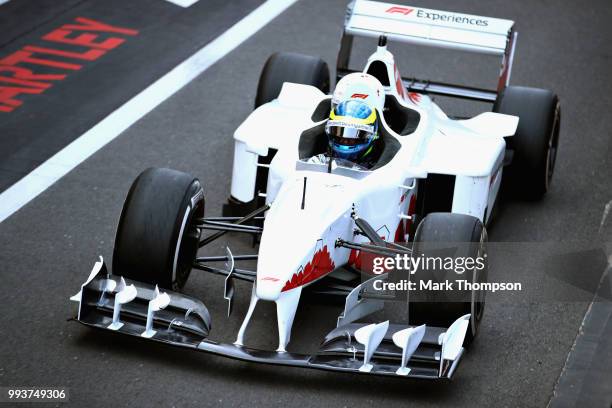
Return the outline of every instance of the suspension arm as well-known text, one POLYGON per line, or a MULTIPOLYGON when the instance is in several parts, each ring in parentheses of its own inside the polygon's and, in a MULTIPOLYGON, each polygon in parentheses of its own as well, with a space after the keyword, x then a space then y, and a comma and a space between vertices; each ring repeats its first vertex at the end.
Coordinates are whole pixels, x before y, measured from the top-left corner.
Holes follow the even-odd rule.
MULTIPOLYGON (((262 214, 270 208, 269 205, 265 205, 257 209, 243 217, 230 224, 233 228, 246 222, 256 218, 262 214)), ((206 245, 222 236, 230 230, 227 229, 217 229, 219 231, 201 240, 199 244, 200 248, 206 245)), ((204 219, 202 219, 200 223, 204 223, 204 219)), ((233 231, 236 232, 246 232, 244 231, 233 231)), ((216 221, 208 221, 209 223, 216 221)))
MULTIPOLYGON (((254 271, 236 268, 234 268, 232 275, 233 278, 235 278, 250 282, 254 282, 256 278, 256 272, 254 271)), ((202 264, 197 261, 193 263, 192 267, 196 269, 215 274, 226 276, 229 274, 229 271, 222 269, 202 264)))
POLYGON ((337 239, 335 243, 335 247, 341 247, 358 250, 383 256, 405 255, 412 255, 412 250, 408 248, 402 247, 396 244, 390 247, 347 241, 341 239, 337 239))

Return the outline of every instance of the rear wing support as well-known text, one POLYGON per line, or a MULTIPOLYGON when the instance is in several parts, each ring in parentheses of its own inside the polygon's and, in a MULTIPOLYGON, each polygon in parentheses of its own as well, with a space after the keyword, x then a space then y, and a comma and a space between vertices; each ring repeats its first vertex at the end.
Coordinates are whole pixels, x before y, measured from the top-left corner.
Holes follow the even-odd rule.
POLYGON ((355 36, 379 38, 382 34, 392 41, 478 53, 502 57, 497 89, 485 89, 406 77, 402 77, 405 86, 410 91, 489 102, 494 102, 499 92, 509 85, 517 36, 513 21, 479 16, 364 0, 355 0, 349 4, 337 59, 336 71, 338 80, 348 74, 356 71, 349 68, 351 53, 355 36))

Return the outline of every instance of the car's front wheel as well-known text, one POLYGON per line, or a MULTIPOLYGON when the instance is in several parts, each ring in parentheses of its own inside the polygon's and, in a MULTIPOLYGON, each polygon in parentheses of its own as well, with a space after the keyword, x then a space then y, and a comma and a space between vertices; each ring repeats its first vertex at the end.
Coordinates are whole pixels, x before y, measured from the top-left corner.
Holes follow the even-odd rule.
POLYGON ((484 312, 486 291, 482 290, 460 290, 459 281, 466 281, 473 285, 487 282, 488 274, 487 249, 487 235, 485 227, 479 219, 469 215, 450 213, 429 213, 419 225, 415 235, 412 257, 416 260, 421 259, 421 265, 410 278, 416 284, 415 289, 409 291, 409 319, 412 324, 424 324, 448 328, 455 320, 464 315, 470 314, 470 324, 463 344, 469 345, 477 335, 484 312), (444 286, 447 281, 452 289, 444 286), (432 289, 441 284, 440 290, 432 289), (472 259, 468 265, 467 259, 472 259))
POLYGON ((132 184, 124 204, 117 229, 113 257, 113 274, 175 290, 182 288, 186 282, 198 249, 200 231, 194 219, 204 216, 204 196, 202 187, 197 179, 185 173, 174 170, 161 168, 150 168, 141 173, 132 184))

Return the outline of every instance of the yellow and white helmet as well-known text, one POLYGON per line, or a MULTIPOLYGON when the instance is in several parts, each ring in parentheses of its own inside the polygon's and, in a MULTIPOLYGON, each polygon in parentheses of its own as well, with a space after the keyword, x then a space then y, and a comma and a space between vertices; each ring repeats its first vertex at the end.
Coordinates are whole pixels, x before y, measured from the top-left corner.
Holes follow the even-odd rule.
POLYGON ((378 79, 371 75, 366 73, 352 73, 343 77, 337 84, 332 97, 332 109, 336 107, 339 103, 352 99, 358 99, 363 101, 373 108, 382 113, 385 100, 384 88, 378 79))

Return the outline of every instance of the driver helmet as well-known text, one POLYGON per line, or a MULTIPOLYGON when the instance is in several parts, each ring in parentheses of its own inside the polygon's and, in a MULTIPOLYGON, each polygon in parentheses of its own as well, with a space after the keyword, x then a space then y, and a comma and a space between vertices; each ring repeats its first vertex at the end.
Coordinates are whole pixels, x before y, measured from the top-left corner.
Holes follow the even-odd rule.
POLYGON ((343 159, 354 161, 358 161, 363 159, 370 154, 373 148, 373 143, 378 137, 378 125, 376 109, 360 99, 354 98, 339 103, 331 110, 329 120, 327 121, 325 130, 329 139, 329 145, 332 150, 334 156, 343 159))
POLYGON ((343 77, 336 85, 332 98, 332 108, 334 108, 340 103, 349 99, 360 99, 368 104, 379 112, 383 112, 385 97, 384 88, 378 79, 371 75, 366 73, 352 73, 343 77))

